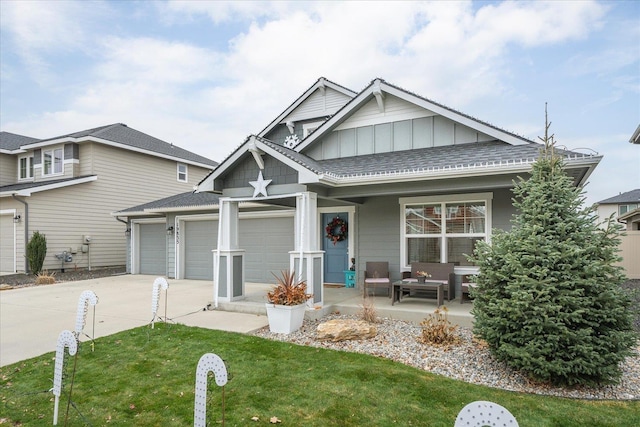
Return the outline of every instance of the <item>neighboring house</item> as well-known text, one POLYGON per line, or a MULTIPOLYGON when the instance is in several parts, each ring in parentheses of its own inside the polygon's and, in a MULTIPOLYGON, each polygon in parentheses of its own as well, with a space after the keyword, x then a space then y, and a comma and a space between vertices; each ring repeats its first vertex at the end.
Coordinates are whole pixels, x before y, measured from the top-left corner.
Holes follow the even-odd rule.
POLYGON ((629 141, 629 142, 635 144, 640 144, 640 125, 638 125, 638 126, 632 135, 632 136, 629 141))
MULTIPOLYGON (((367 261, 389 261, 392 280, 397 280, 415 261, 455 263, 458 275, 477 271, 466 258, 478 240, 490 240, 492 228, 507 229, 511 228, 513 180, 528 177, 532 163, 539 157, 540 144, 481 121, 376 78, 359 94, 321 78, 256 136, 251 136, 200 183, 196 194, 212 194, 211 199, 201 205, 173 206, 166 201, 135 211, 113 213, 135 224, 151 220, 143 216, 156 215, 159 229, 172 227, 176 232, 157 259, 166 264, 166 275, 187 278, 185 263, 196 254, 198 232, 186 233, 196 218, 205 221, 209 244, 202 248, 203 257, 212 256, 215 300, 228 301, 243 298, 245 281, 269 280, 272 271, 292 268, 306 279, 315 305, 323 305, 323 282, 342 282, 351 257, 356 259, 356 270, 361 273, 367 261), (324 230, 337 215, 349 226, 344 240, 335 243, 324 230)), ((583 185, 602 157, 558 149, 576 186, 583 185)), ((143 270, 136 262, 143 252, 133 244, 131 254, 133 272, 143 270)))
POLYGON ((0 132, 0 240, 1 258, 0 271, 6 273, 27 271, 25 246, 35 230, 47 236, 47 252, 44 268, 51 271, 63 268, 86 268, 119 265, 125 265, 127 240, 125 233, 127 225, 119 222, 110 215, 112 211, 191 189, 216 166, 216 162, 183 149, 121 124, 114 124, 52 138, 38 139, 5 132, 0 132), (61 257, 66 252, 66 263, 61 257))
POLYGON ((596 205, 596 211, 601 223, 613 215, 614 220, 621 220, 622 215, 627 219, 629 213, 639 208, 640 208, 640 189, 636 189, 599 201, 596 205))

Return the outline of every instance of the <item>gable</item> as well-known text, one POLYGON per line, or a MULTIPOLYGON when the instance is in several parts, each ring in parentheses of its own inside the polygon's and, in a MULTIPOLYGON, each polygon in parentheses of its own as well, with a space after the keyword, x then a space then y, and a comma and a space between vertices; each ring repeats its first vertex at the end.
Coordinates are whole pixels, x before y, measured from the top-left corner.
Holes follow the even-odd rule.
POLYGON ((305 154, 316 160, 320 160, 407 150, 491 141, 496 138, 483 133, 392 95, 386 95, 384 102, 384 111, 381 112, 377 101, 373 97, 360 108, 329 133, 304 150, 305 154))
POLYGON ((326 86, 323 90, 318 89, 314 92, 306 99, 294 110, 283 119, 280 123, 285 123, 289 121, 309 120, 310 119, 323 118, 328 115, 333 115, 348 102, 352 99, 346 95, 326 86))

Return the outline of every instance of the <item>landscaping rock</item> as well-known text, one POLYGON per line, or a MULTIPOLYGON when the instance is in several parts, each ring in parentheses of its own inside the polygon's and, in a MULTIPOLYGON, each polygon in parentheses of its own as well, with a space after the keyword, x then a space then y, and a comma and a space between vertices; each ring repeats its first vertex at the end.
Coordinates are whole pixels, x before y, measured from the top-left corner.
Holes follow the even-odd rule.
POLYGON ((367 339, 375 337, 377 333, 377 326, 361 320, 345 319, 333 319, 326 322, 319 324, 317 328, 317 339, 337 342, 339 341, 367 339))

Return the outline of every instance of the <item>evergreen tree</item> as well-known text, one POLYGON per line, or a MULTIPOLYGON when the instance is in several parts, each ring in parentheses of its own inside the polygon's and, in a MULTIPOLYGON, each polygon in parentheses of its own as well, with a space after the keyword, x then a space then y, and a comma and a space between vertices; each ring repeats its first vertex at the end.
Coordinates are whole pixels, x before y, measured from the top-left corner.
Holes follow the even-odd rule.
POLYGON ((593 385, 617 382, 621 374, 620 363, 629 355, 637 339, 634 329, 629 296, 620 289, 625 279, 622 268, 613 264, 619 260, 618 251, 620 226, 610 218, 599 228, 593 207, 585 207, 581 190, 573 186, 572 179, 565 174, 563 158, 555 152, 554 135, 549 136, 549 124, 546 120, 544 145, 528 180, 521 179, 515 183, 513 203, 519 212, 513 218, 511 232, 496 231, 490 244, 482 242, 477 245, 472 259, 479 267, 473 312, 475 317, 474 332, 487 341, 494 356, 535 379, 559 385, 593 385))
POLYGON ((44 262, 47 250, 46 239, 45 235, 35 231, 27 245, 26 250, 27 260, 31 269, 32 273, 37 274, 41 272, 44 262))

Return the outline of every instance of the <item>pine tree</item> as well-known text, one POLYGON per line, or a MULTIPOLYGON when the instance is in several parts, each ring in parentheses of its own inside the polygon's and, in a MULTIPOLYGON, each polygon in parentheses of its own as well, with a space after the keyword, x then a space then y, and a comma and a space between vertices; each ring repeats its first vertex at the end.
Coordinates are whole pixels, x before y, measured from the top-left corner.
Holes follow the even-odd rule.
POLYGON ((496 231, 490 244, 482 242, 477 245, 472 259, 479 267, 473 312, 475 317, 474 332, 487 341, 493 354, 499 359, 535 379, 559 385, 593 385, 617 382, 621 375, 620 363, 629 355, 636 341, 629 296, 620 289, 625 278, 622 268, 615 265, 619 258, 618 251, 620 226, 610 218, 599 228, 593 207, 585 207, 581 190, 573 186, 572 179, 564 173, 564 160, 555 151, 554 135, 549 136, 550 123, 545 119, 546 125, 541 154, 532 167, 531 176, 528 180, 521 179, 515 183, 513 203, 518 212, 513 219, 511 232, 496 231))

